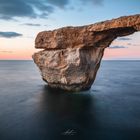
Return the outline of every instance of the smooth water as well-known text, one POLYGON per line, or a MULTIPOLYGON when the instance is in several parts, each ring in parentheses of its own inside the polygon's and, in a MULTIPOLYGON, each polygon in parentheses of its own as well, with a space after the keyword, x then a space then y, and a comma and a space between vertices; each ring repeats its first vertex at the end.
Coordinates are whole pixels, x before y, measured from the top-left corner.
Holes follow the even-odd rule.
POLYGON ((0 61, 0 140, 66 140, 130 140, 140 140, 140 61, 102 61, 102 63, 95 82, 92 87, 91 90, 78 93, 70 93, 62 91, 49 89, 43 81, 37 68, 32 61, 0 61))

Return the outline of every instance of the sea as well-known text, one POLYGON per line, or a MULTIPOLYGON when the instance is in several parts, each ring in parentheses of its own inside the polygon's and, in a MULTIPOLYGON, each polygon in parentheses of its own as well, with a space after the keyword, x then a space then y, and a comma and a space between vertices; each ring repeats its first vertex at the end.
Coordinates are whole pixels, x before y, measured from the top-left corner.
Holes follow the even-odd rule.
POLYGON ((40 72, 33 61, 11 61, 1 60, 0 63, 0 140, 140 140, 140 61, 119 61, 115 60, 111 61, 104 60, 102 62, 95 81, 90 90, 79 92, 68 92, 49 88, 45 82, 41 78, 40 72))

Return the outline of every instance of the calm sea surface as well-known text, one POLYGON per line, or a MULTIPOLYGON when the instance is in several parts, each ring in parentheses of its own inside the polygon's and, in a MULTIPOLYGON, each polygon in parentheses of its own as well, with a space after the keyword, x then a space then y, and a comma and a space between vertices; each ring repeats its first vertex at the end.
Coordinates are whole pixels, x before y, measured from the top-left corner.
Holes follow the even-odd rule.
POLYGON ((92 87, 91 90, 78 93, 69 93, 62 91, 49 89, 43 81, 37 68, 32 61, 0 61, 0 140, 140 140, 140 61, 102 61, 102 63, 95 82, 92 87))

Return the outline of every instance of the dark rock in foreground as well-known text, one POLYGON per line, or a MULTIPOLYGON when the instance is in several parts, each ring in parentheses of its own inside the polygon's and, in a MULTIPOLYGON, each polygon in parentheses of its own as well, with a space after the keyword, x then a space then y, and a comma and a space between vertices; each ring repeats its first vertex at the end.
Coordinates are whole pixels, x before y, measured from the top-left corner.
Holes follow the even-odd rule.
POLYGON ((94 24, 78 27, 66 27, 58 29, 51 31, 44 31, 39 33, 36 38, 35 43, 35 47, 43 49, 45 50, 38 52, 33 55, 34 62, 36 63, 40 70, 42 75, 43 80, 47 82, 49 86, 54 88, 58 88, 75 91, 80 90, 85 90, 90 88, 95 79, 97 71, 100 65, 101 60, 104 53, 104 49, 108 47, 115 38, 124 36, 129 35, 137 31, 140 31, 140 15, 136 15, 132 16, 127 16, 94 24))

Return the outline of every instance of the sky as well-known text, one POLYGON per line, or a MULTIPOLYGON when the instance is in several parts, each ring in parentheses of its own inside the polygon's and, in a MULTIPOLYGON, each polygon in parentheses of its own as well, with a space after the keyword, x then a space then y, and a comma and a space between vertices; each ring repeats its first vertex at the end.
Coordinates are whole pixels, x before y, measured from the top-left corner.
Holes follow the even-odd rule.
MULTIPOLYGON (((32 54, 40 50, 34 49, 34 40, 39 31, 50 30, 66 26, 78 26, 91 24, 102 21, 123 16, 138 14, 140 14, 140 0, 81 0, 0 0, 0 60, 25 60, 32 59, 32 54)), ((137 32, 132 35, 116 39, 112 43, 109 48, 105 49, 104 59, 114 60, 135 59, 140 59, 140 32, 137 32)))

